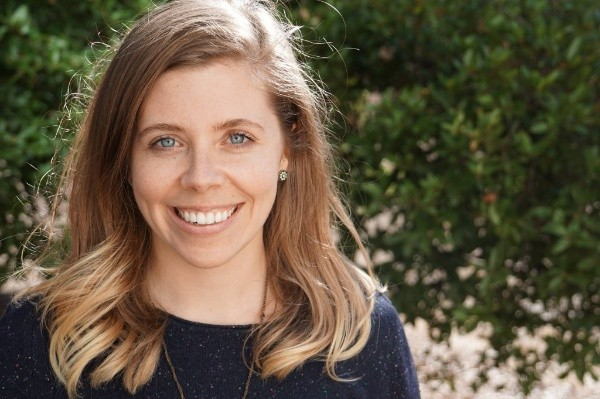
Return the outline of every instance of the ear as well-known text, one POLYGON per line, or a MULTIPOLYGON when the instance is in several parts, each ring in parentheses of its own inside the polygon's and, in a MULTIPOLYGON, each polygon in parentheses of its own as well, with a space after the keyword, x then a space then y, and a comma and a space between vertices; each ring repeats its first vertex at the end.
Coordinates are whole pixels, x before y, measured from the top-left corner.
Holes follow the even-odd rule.
POLYGON ((279 165, 279 170, 287 170, 288 166, 288 149, 286 148, 285 147, 281 157, 279 165))
MULTIPOLYGON (((287 170, 289 162, 288 160, 290 156, 290 152, 289 143, 284 143, 284 146, 282 156, 280 161, 279 170, 287 170)), ((291 131, 294 132, 297 128, 297 122, 292 125, 291 131)))

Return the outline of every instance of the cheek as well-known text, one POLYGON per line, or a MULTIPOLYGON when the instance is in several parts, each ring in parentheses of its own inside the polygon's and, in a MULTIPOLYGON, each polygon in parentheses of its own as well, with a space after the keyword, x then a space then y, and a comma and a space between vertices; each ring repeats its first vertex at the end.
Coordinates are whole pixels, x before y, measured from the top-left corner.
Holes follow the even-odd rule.
POLYGON ((277 169, 275 165, 271 162, 266 160, 261 160, 258 162, 254 162, 250 164, 249 163, 242 167, 238 168, 238 173, 243 174, 246 178, 251 179, 255 179, 259 181, 264 182, 263 184, 267 184, 270 179, 271 175, 273 175, 277 169))
POLYGON ((275 198, 278 182, 279 164, 279 160, 271 159, 266 159, 263 157, 255 162, 247 163, 242 167, 237 168, 230 170, 230 175, 240 189, 256 200, 261 202, 261 206, 270 207, 275 198))
POLYGON ((165 183, 165 176, 162 176, 161 171, 153 167, 142 159, 134 159, 131 166, 131 174, 130 179, 135 199, 138 207, 146 219, 148 215, 147 209, 152 203, 160 198, 161 194, 161 187, 164 187, 164 184, 158 184, 159 181, 165 183))
POLYGON ((146 220, 148 221, 149 214, 148 210, 152 203, 154 195, 153 191, 148 186, 145 179, 134 178, 132 183, 134 198, 136 203, 140 211, 146 220))

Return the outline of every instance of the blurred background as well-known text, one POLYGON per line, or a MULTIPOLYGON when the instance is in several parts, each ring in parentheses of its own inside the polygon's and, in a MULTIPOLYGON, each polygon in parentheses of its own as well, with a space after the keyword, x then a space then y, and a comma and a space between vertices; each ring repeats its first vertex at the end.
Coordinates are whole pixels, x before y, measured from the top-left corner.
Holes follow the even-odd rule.
MULTIPOLYGON (((600 398, 600 247, 600 3, 596 0, 500 0, 478 1, 413 0, 284 1, 285 15, 301 28, 307 55, 304 60, 332 94, 336 111, 332 115, 331 134, 339 150, 340 183, 369 247, 380 277, 388 283, 391 296, 407 327, 425 398, 600 398)), ((153 2, 146 0, 4 0, 0 6, 0 276, 0 311, 21 283, 7 278, 9 273, 36 254, 37 236, 24 248, 29 232, 48 215, 48 204, 64 152, 76 129, 84 101, 98 76, 97 60, 106 57, 109 45, 153 2)), ((351 258, 356 250, 342 236, 342 243, 351 258)))

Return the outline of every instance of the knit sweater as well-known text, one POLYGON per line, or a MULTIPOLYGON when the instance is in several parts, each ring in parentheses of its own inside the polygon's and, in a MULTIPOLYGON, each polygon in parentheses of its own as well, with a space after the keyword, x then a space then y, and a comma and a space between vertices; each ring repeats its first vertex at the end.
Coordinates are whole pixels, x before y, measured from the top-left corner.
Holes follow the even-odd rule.
MULTIPOLYGON (((316 360, 309 361, 282 380, 274 378, 261 379, 258 375, 253 375, 247 398, 317 399, 324 398, 341 398, 412 399, 419 398, 419 387, 412 358, 402 325, 392 304, 382 295, 378 295, 372 317, 372 329, 367 345, 357 356, 336 364, 337 375, 353 381, 342 382, 331 379, 324 370, 324 362, 316 360)), ((248 373, 243 361, 241 350, 252 326, 234 326, 212 325, 187 321, 170 315, 165 337, 166 345, 186 398, 241 398, 248 373)), ((25 398, 37 399, 66 398, 66 392, 54 375, 48 360, 48 334, 42 326, 33 303, 25 301, 10 306, 0 322, 0 398, 12 399, 25 398)), ((152 379, 135 394, 133 398, 174 399, 180 397, 171 372, 163 354, 152 379)), ((79 392, 84 398, 131 398, 118 378, 98 388, 92 388, 84 377, 79 392)))

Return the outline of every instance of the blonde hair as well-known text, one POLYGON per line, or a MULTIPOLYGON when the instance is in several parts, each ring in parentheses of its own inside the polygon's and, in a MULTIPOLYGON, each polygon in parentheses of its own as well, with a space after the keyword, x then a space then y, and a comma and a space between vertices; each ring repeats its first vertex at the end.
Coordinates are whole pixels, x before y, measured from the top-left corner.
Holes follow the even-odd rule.
POLYGON ((324 96, 297 60, 293 43, 297 29, 277 20, 273 4, 265 1, 221 0, 173 1, 159 7, 138 22, 126 36, 108 67, 87 109, 87 113, 67 160, 59 189, 68 193, 69 209, 70 255, 63 264, 53 270, 51 277, 25 294, 39 297, 38 306, 50 337, 50 364, 71 398, 75 397, 83 371, 94 361, 90 376, 91 385, 96 386, 115 378, 122 378, 125 389, 133 394, 152 377, 159 360, 167 315, 153 306, 145 287, 145 268, 151 244, 150 231, 137 207, 127 180, 131 147, 141 106, 149 90, 161 74, 174 67, 206 65, 220 59, 250 62, 270 93, 273 107, 279 117, 289 152, 289 179, 279 187, 275 203, 264 229, 271 290, 282 308, 254 331, 252 363, 263 377, 283 378, 310 359, 323 360, 330 377, 337 379, 335 364, 359 353, 368 340, 375 292, 381 288, 373 276, 362 271, 345 258, 336 246, 334 230, 340 222, 351 234, 361 250, 365 252, 358 234, 345 210, 333 180, 332 149, 326 138, 324 122, 327 115, 324 96))

